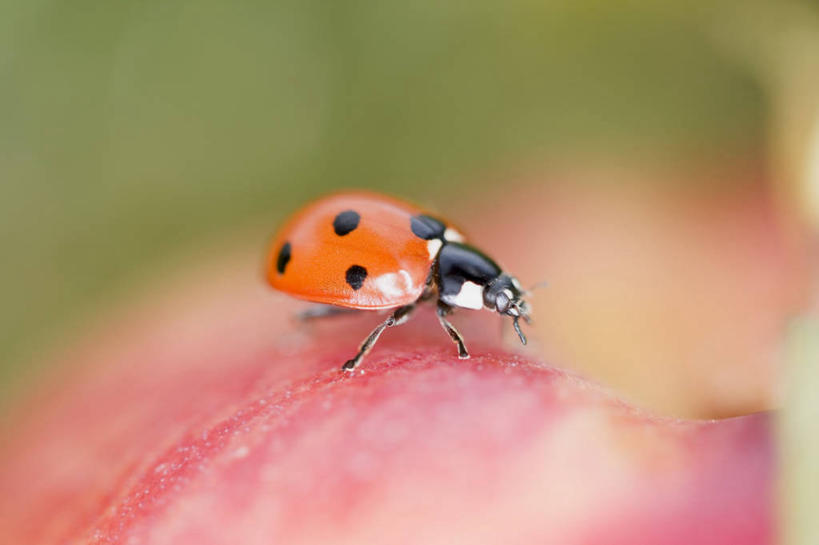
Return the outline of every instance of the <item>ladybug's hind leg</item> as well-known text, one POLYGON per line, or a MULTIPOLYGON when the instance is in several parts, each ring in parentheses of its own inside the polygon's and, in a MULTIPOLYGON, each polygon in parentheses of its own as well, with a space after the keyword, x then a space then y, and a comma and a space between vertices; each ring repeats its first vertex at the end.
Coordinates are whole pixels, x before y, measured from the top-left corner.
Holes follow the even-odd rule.
POLYGON ((406 322, 409 318, 416 305, 414 303, 406 306, 399 307, 383 322, 373 330, 360 346, 359 350, 355 357, 344 363, 341 370, 348 371, 352 371, 361 361, 372 348, 384 330, 388 327, 400 325, 406 322))
POLYGON ((467 359, 470 357, 465 345, 463 338, 454 326, 446 319, 446 315, 451 312, 451 307, 442 303, 438 303, 437 314, 440 323, 443 328, 457 345, 460 359, 467 359))

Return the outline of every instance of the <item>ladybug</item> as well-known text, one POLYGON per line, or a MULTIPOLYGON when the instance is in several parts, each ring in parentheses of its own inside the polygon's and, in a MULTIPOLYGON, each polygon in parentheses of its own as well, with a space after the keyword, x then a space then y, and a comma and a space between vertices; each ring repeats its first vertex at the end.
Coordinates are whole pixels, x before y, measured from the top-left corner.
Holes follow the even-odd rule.
POLYGON ((317 311, 306 313, 306 317, 322 316, 351 309, 366 310, 392 310, 390 316, 373 330, 360 346, 357 354, 342 365, 343 370, 352 371, 371 349, 385 329, 405 323, 419 303, 435 300, 440 324, 457 346, 459 357, 465 360, 469 355, 462 336, 446 318, 455 308, 488 309, 510 317, 522 344, 527 344, 518 322, 522 318, 529 322, 529 306, 523 299, 525 292, 516 278, 504 272, 492 259, 476 248, 465 243, 463 235, 449 223, 429 215, 415 206, 386 196, 364 192, 346 192, 327 196, 308 205, 289 220, 273 240, 267 264, 267 278, 272 287, 295 297, 325 305, 317 311))

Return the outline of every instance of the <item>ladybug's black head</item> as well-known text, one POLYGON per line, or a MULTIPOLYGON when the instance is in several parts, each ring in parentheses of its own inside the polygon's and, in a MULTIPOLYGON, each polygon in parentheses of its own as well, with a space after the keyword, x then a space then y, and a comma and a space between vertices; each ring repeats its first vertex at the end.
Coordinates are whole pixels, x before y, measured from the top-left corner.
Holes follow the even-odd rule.
POLYGON ((528 324, 530 322, 529 305, 523 298, 525 294, 517 279, 505 273, 501 273, 484 288, 484 303, 487 308, 495 309, 498 313, 513 317, 513 324, 522 344, 526 344, 527 340, 519 325, 519 321, 522 317, 528 324))
POLYGON ((522 343, 526 345, 526 338, 520 328, 518 321, 522 318, 529 323, 529 306, 523 299, 525 292, 515 278, 507 274, 490 258, 474 247, 456 242, 446 242, 437 255, 434 279, 438 288, 440 301, 451 307, 467 308, 476 310, 486 308, 513 318, 513 325, 522 343))

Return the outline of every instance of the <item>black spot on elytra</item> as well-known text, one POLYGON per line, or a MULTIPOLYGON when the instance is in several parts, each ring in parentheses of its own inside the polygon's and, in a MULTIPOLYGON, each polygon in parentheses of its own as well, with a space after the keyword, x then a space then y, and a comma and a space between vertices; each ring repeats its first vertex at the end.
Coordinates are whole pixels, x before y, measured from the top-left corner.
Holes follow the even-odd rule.
POLYGON ((420 238, 425 240, 442 239, 446 228, 444 224, 438 220, 429 216, 423 215, 412 216, 410 222, 410 226, 413 233, 420 238))
POLYGON ((346 270, 346 282, 355 290, 359 290, 362 286, 367 276, 367 271, 364 267, 357 265, 353 265, 346 270))
POLYGON ((279 274, 283 274, 291 258, 291 246, 289 242, 285 242, 279 252, 277 259, 276 267, 279 274))
POLYGON ((333 222, 334 231, 339 236, 345 236, 357 228, 360 220, 360 215, 356 212, 352 210, 348 210, 340 213, 336 216, 333 222))

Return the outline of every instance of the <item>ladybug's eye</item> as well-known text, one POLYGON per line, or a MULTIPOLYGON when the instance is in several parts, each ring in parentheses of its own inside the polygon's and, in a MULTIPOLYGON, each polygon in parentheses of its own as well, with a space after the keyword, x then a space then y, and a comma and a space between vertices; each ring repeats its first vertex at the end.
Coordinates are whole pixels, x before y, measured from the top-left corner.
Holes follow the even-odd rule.
POLYGON ((509 308, 511 301, 510 297, 507 294, 505 290, 497 294, 495 302, 497 312, 501 313, 505 313, 509 308))

